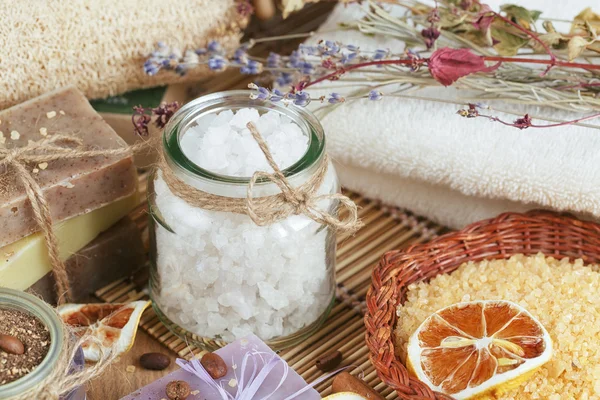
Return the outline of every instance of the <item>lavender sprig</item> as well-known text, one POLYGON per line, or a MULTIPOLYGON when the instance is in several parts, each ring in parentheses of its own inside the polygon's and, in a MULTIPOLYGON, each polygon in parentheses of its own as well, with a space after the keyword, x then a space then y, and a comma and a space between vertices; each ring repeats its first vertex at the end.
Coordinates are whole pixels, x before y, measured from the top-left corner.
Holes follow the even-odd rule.
POLYGON ((343 103, 349 100, 366 99, 372 101, 377 101, 382 99, 383 95, 380 91, 372 90, 367 94, 363 96, 357 96, 347 97, 335 92, 331 93, 327 96, 322 96, 314 100, 309 93, 305 91, 292 92, 284 93, 277 89, 270 89, 251 83, 247 87, 253 91, 250 95, 250 99, 255 99, 274 102, 281 102, 285 104, 293 104, 301 107, 305 107, 313 101, 320 101, 321 103, 338 104, 343 103))
POLYGON ((185 75, 188 71, 201 65, 207 65, 210 70, 215 71, 222 71, 232 66, 238 67, 243 74, 257 74, 261 73, 263 68, 262 63, 252 59, 247 53, 248 46, 242 46, 235 51, 229 58, 220 44, 215 41, 210 41, 206 48, 188 49, 183 53, 177 48, 172 48, 161 42, 158 43, 157 47, 151 54, 144 64, 144 72, 149 75, 156 75, 161 69, 173 71, 181 75, 185 75))
POLYGON ((265 70, 269 71, 278 84, 283 86, 288 85, 300 77, 317 77, 325 74, 329 71, 339 69, 360 62, 382 60, 404 56, 400 54, 392 54, 390 50, 380 49, 369 52, 361 51, 358 46, 331 41, 320 41, 316 46, 301 44, 298 49, 288 56, 284 56, 274 53, 270 53, 266 60, 255 59, 248 54, 248 50, 252 48, 253 42, 245 43, 228 56, 218 42, 212 40, 206 48, 188 49, 184 52, 174 47, 169 47, 163 42, 159 42, 154 50, 144 64, 144 73, 153 76, 163 70, 173 71, 184 76, 188 71, 202 65, 207 65, 210 70, 219 72, 231 67, 239 68, 242 74, 254 75, 259 74, 265 70))
POLYGON ((180 107, 180 103, 176 102, 169 103, 163 102, 158 107, 152 108, 145 108, 141 106, 133 106, 134 113, 132 115, 132 122, 134 126, 134 132, 138 135, 144 137, 149 136, 149 126, 154 118, 154 125, 160 129, 164 128, 171 118, 180 107))

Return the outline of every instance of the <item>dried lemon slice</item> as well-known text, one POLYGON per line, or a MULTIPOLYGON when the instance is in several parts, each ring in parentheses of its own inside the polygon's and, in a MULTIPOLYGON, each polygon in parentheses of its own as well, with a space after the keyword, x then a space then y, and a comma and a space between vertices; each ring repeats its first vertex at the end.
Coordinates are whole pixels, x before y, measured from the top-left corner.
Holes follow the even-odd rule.
POLYGON ((552 357, 552 344, 550 336, 543 326, 527 311, 518 305, 508 301, 476 301, 456 304, 438 311, 427 318, 410 338, 408 343, 407 360, 408 369, 432 389, 452 396, 457 399, 467 399, 482 398, 505 391, 519 385, 552 357))
POLYGON ((66 304, 58 308, 58 312, 65 323, 75 327, 88 327, 88 330, 81 330, 94 336, 100 342, 87 342, 82 345, 85 360, 95 362, 99 360, 102 350, 112 348, 117 354, 121 354, 129 350, 133 345, 137 331, 137 328, 143 312, 149 305, 150 301, 135 301, 130 303, 120 304, 66 304))

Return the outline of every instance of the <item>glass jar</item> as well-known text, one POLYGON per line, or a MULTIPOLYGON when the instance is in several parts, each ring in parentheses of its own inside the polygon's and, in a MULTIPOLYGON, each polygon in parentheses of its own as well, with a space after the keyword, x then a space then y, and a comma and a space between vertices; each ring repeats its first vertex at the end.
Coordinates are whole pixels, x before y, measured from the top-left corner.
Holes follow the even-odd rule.
MULTIPOLYGON (((64 345, 63 338, 62 323, 54 310, 46 303, 40 299, 30 294, 17 290, 0 287, 0 308, 8 309, 12 309, 31 314, 38 318, 48 329, 50 334, 50 345, 47 354, 41 363, 30 373, 12 382, 0 386, 0 399, 7 399, 33 389, 48 376, 56 365, 64 345)), ((86 400, 85 387, 82 386, 70 393, 61 397, 61 400, 86 400)), ((72 364, 72 370, 83 368, 85 363, 83 352, 80 348, 72 364)))
MULTIPOLYGON (((161 320, 177 335, 202 348, 213 350, 252 332, 277 350, 299 342, 319 328, 326 318, 335 300, 335 267, 336 235, 334 231, 304 215, 293 215, 266 226, 257 226, 248 215, 202 209, 190 205, 172 193, 162 178, 161 171, 157 169, 150 178, 148 195, 151 218, 151 295, 154 307, 161 320)), ((204 96, 185 105, 174 115, 164 130, 162 150, 169 168, 187 184, 209 193, 230 198, 246 198, 250 178, 219 175, 196 165, 183 153, 180 140, 199 118, 226 110, 236 111, 245 108, 254 108, 260 113, 275 112, 297 124, 308 139, 308 149, 299 160, 283 171, 291 185, 296 187, 307 181, 325 162, 325 138, 322 127, 314 116, 303 108, 249 99, 249 91, 229 91, 204 96)), ((334 167, 329 165, 325 177, 317 191, 318 195, 337 193, 340 189, 334 167)), ((270 181, 260 181, 254 186, 253 198, 281 193, 278 187, 270 181)), ((323 200, 318 206, 337 216, 338 200, 323 200)))

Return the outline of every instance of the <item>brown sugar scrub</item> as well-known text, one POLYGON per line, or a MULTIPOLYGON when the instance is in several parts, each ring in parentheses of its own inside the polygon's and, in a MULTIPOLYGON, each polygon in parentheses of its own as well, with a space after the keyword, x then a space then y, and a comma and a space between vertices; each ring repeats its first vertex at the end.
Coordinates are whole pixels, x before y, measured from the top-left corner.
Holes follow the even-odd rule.
POLYGON ((600 292, 600 268, 596 265, 584 265, 582 260, 571 261, 567 259, 559 260, 539 254, 532 257, 517 255, 509 259, 466 263, 450 274, 440 274, 430 281, 410 285, 405 303, 397 308, 398 320, 396 331, 396 342, 399 356, 404 362, 407 340, 424 320, 436 311, 456 303, 477 300, 507 300, 518 304, 532 314, 548 331, 552 339, 554 349, 553 358, 520 386, 494 397, 498 400, 563 399, 600 399, 600 302, 597 297, 600 292))
POLYGON ((43 360, 47 355, 50 345, 50 333, 47 327, 36 317, 26 312, 10 308, 0 308, 0 337, 4 338, 6 342, 12 344, 18 342, 22 343, 23 354, 12 354, 16 352, 11 350, 10 346, 0 347, 0 386, 10 383, 32 372, 43 360))

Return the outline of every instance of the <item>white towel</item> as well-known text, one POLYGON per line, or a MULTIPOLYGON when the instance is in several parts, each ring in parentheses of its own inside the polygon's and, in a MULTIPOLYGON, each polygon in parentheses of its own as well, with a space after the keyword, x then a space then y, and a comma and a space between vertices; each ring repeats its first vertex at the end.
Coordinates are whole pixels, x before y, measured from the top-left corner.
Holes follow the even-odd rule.
MULTIPOLYGON (((454 228, 507 211, 522 211, 535 208, 547 208, 600 217, 600 130, 574 126, 551 129, 529 129, 523 131, 482 119, 466 119, 456 115, 459 106, 416 100, 385 98, 377 103, 367 100, 350 101, 335 109, 322 119, 327 136, 329 152, 336 161, 342 184, 346 187, 410 210, 454 228)), ((308 42, 314 43, 321 38, 359 45, 363 49, 389 48, 400 53, 405 45, 397 40, 380 37, 367 37, 357 32, 338 31, 319 34, 308 42)), ((546 17, 571 18, 588 6, 598 7, 589 0, 552 1, 542 0, 523 0, 518 3, 528 8, 543 10, 546 17)), ((359 5, 339 5, 320 31, 333 31, 339 22, 352 20, 363 13, 359 5)), ((454 89, 440 87, 421 91, 418 95, 451 98, 456 94, 454 89)), ((317 88, 310 93, 320 95, 332 92, 331 85, 343 84, 343 80, 336 83, 325 83, 329 88, 317 88)), ((572 119, 578 115, 551 110, 552 117, 572 119)), ((496 9, 505 1, 494 0, 486 2, 496 9)), ((539 115, 546 111, 529 108, 527 112, 539 115)), ((334 91, 344 93, 346 88, 334 91)), ((514 120, 509 114, 505 119, 514 120)))

